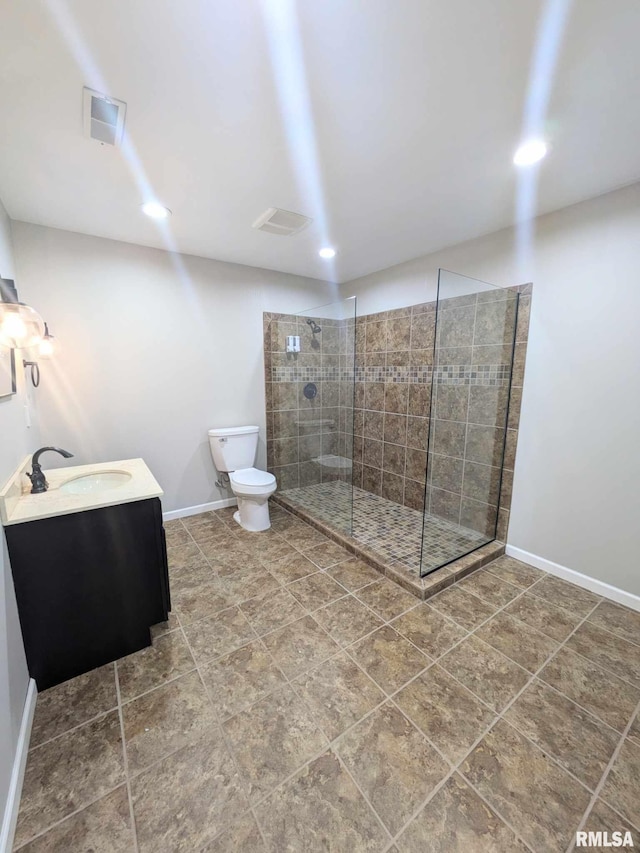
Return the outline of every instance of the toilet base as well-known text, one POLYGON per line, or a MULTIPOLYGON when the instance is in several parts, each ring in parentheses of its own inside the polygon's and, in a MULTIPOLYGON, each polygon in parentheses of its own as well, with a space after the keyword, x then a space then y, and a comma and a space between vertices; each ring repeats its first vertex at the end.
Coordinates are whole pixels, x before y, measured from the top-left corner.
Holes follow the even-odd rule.
POLYGON ((238 509, 233 516, 234 520, 245 530, 252 532, 261 532, 267 530, 271 527, 268 502, 267 500, 262 500, 259 504, 256 500, 245 499, 238 497, 238 509))

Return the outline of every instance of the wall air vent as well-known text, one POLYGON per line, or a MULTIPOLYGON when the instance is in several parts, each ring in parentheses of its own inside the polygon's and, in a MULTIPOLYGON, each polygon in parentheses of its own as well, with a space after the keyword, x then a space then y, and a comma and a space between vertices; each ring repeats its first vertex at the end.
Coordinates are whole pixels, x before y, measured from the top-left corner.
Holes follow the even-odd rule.
POLYGON ((120 145, 124 129, 126 110, 126 103, 84 87, 83 92, 83 113, 84 135, 101 143, 116 146, 120 145))
POLYGON ((284 236, 290 236, 299 232, 305 228, 313 219, 297 213, 275 208, 269 208, 255 220, 252 227, 258 230, 272 234, 284 236))

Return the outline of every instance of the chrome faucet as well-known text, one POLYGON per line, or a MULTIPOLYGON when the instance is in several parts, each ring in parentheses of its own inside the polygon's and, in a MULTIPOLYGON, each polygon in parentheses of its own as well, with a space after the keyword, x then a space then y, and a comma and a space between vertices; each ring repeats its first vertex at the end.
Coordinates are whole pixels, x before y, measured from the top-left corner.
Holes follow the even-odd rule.
POLYGON ((73 454, 63 449, 54 447, 47 446, 39 449, 33 454, 32 461, 32 472, 25 475, 30 479, 32 484, 31 493, 33 494, 45 492, 48 488, 48 484, 39 462, 39 458, 42 453, 46 451, 54 451, 66 458, 72 458, 73 454))

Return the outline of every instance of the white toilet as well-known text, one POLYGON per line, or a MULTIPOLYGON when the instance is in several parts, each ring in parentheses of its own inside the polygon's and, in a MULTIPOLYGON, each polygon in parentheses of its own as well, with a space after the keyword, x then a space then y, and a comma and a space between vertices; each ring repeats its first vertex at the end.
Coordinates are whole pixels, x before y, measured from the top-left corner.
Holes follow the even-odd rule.
POLYGON ((276 479, 273 474, 250 467, 254 464, 257 448, 259 427, 251 425, 208 430, 209 441, 214 463, 218 471, 228 473, 232 490, 238 501, 238 510, 233 517, 246 531, 257 532, 267 530, 270 526, 268 499, 276 490, 276 479))

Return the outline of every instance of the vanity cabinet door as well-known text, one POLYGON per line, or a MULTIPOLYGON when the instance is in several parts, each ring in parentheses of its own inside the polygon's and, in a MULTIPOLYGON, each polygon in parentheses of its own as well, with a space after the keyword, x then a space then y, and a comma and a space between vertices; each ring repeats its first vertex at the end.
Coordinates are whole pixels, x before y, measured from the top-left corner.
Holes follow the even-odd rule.
POLYGON ((169 599, 160 500, 152 499, 9 526, 6 533, 22 630, 30 673, 41 690, 150 645, 150 625, 168 619, 169 599))

